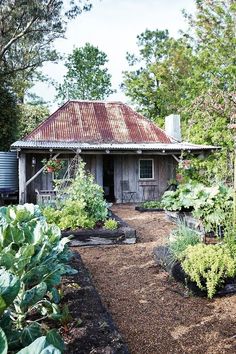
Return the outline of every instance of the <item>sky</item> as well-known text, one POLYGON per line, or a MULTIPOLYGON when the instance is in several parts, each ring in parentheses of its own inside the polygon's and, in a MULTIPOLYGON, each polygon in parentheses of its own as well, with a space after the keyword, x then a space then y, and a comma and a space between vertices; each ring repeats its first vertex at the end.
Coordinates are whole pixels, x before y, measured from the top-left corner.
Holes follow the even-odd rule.
MULTIPOLYGON (((112 76, 112 87, 118 91, 107 99, 110 100, 116 100, 124 102, 128 102, 128 98, 121 91, 119 87, 122 81, 122 71, 129 69, 126 59, 126 53, 137 53, 138 49, 136 42, 136 37, 147 29, 152 30, 161 30, 168 29, 171 36, 178 37, 178 33, 180 29, 186 29, 187 25, 181 12, 183 8, 190 13, 194 13, 194 0, 92 0, 93 6, 91 11, 82 14, 69 23, 67 30, 65 39, 60 39, 55 42, 55 47, 60 53, 67 54, 71 53, 73 48, 83 46, 87 41, 106 53, 108 57, 109 61, 107 65, 109 71, 112 76)), ((50 110, 53 111, 59 106, 55 101, 55 90, 52 85, 44 83, 37 83, 31 91, 44 99, 51 102, 50 110)), ((63 62, 55 64, 48 63, 43 66, 43 73, 47 75, 52 79, 58 82, 62 82, 65 69, 63 62)))

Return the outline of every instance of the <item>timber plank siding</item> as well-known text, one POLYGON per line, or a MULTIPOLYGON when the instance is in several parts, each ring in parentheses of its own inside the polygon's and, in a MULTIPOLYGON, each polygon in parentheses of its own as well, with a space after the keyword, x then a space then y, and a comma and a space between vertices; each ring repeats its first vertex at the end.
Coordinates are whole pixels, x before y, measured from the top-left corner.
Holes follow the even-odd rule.
MULTIPOLYGON (((115 202, 121 203, 123 199, 122 194, 121 181, 129 181, 129 190, 136 193, 132 201, 137 203, 144 200, 159 199, 167 188, 168 184, 168 180, 175 177, 175 172, 176 162, 172 156, 166 155, 125 154, 110 154, 109 156, 114 160, 114 190, 115 202), (153 179, 139 179, 139 159, 153 159, 154 167, 154 172, 153 179)), ((27 202, 31 202, 36 203, 36 194, 35 189, 42 190, 53 190, 53 174, 49 173, 42 173, 27 186, 27 202)), ((104 154, 83 154, 81 156, 85 163, 87 170, 91 172, 99 185, 103 186, 103 156, 107 156, 104 154)), ((26 180, 29 180, 42 166, 42 161, 45 157, 49 158, 49 154, 37 153, 38 154, 26 153, 26 180), (33 156, 36 160, 36 165, 32 167, 32 160, 33 156)), ((74 155, 62 153, 59 157, 61 159, 72 159, 74 155)))

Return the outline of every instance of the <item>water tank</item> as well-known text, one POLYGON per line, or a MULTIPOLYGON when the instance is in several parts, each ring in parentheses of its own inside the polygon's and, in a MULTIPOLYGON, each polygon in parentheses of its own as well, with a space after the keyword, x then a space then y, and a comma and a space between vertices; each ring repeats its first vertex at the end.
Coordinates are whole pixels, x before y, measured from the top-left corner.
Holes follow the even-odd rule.
POLYGON ((16 152, 0 152, 0 193, 13 193, 17 191, 18 189, 18 163, 17 156, 16 152))

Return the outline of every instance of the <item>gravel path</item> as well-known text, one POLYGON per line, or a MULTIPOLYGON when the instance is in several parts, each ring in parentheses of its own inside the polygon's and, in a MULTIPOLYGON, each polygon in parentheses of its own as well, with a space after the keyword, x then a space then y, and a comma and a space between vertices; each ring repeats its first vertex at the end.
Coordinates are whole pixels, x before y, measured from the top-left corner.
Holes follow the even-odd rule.
POLYGON ((113 206, 113 211, 138 230, 139 243, 132 245, 106 246, 90 248, 77 248, 84 262, 91 273, 95 284, 105 304, 111 313, 132 354, 159 354, 180 353, 205 354, 236 353, 236 296, 220 298, 210 301, 206 299, 188 296, 184 288, 169 278, 168 274, 154 264, 152 251, 155 246, 165 243, 168 235, 174 225, 165 220, 164 213, 140 213, 134 210, 134 206, 113 206))

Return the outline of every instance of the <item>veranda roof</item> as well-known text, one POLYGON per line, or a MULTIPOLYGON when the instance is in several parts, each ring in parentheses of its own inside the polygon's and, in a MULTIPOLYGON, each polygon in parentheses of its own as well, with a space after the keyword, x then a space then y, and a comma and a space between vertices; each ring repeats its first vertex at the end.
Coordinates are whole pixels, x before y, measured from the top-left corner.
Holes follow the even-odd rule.
POLYGON ((100 144, 68 142, 61 142, 39 141, 17 141, 11 145, 12 150, 16 150, 17 148, 38 149, 43 149, 66 150, 76 150, 78 149, 82 151, 94 151, 109 150, 113 151, 117 150, 121 151, 122 150, 126 151, 129 150, 134 151, 138 150, 145 151, 153 151, 155 150, 163 153, 167 152, 180 151, 185 150, 191 152, 200 152, 204 150, 214 150, 219 148, 209 145, 201 145, 186 143, 188 142, 166 144, 162 143, 126 143, 122 144, 116 143, 106 143, 100 144))

